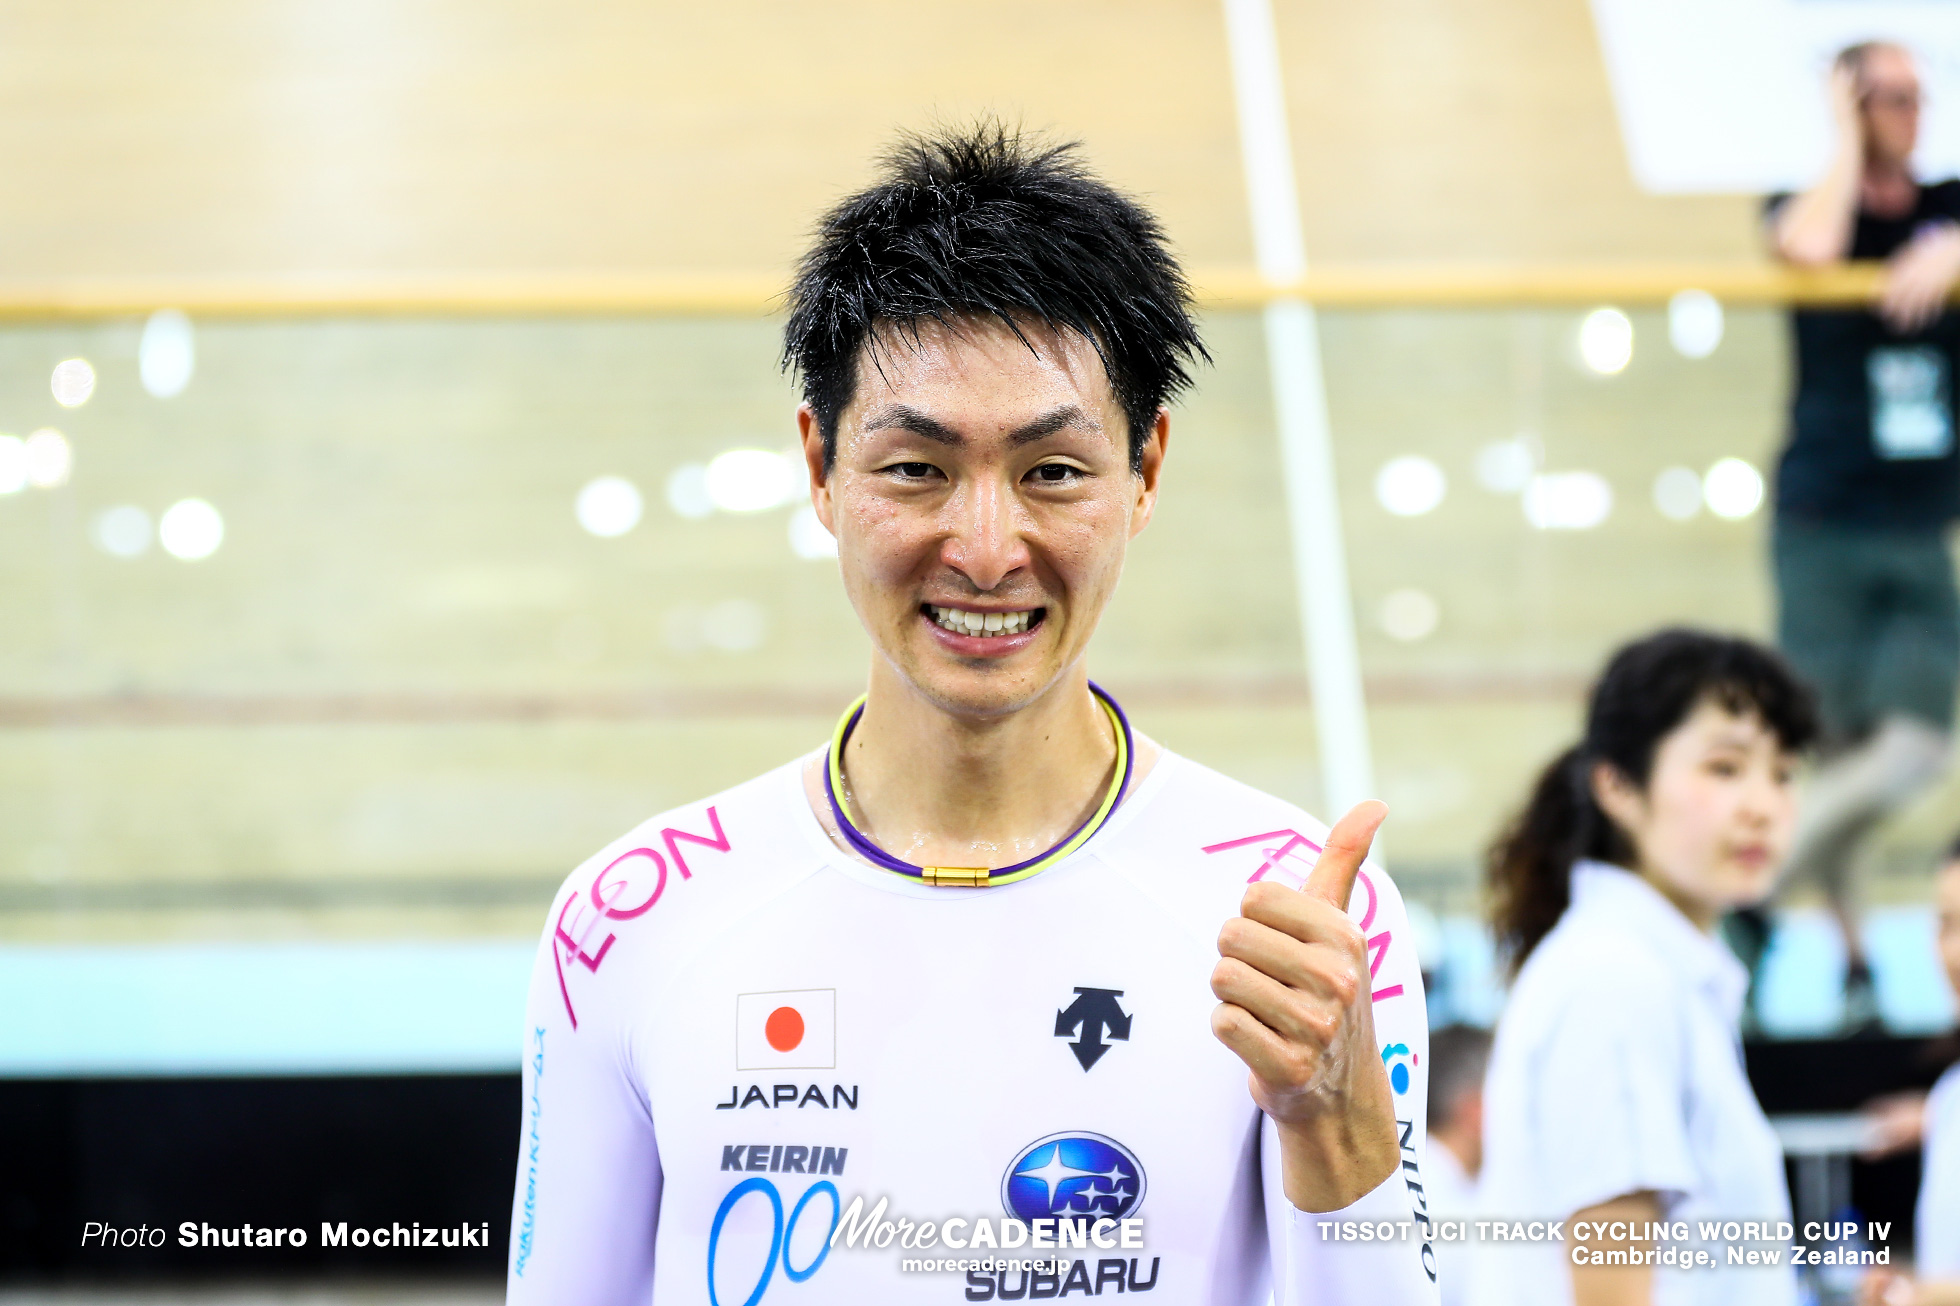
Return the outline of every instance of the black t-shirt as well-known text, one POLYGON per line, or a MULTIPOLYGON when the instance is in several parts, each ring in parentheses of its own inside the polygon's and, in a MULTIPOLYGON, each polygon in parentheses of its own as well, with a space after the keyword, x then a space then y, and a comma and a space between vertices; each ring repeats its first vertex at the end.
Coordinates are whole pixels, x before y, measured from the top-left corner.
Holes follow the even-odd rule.
MULTIPOLYGON (((1955 402, 1960 395, 1960 315, 1948 310, 1919 333, 1897 335, 1872 312, 1804 309, 1792 312, 1797 357, 1790 434, 1775 480, 1778 514, 1826 522, 1902 528, 1940 527, 1960 516, 1960 452, 1955 402)), ((1887 219, 1859 210, 1849 258, 1884 260, 1929 222, 1960 221, 1960 179, 1920 187, 1917 204, 1909 215, 1887 219)), ((1777 194, 1767 202, 1770 214, 1790 197, 1777 194)))

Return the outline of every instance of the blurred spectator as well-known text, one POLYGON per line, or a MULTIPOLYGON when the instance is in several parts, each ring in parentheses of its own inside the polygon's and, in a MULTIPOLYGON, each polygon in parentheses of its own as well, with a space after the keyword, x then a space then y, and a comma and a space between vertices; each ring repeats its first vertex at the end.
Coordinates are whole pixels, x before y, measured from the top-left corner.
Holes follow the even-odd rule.
POLYGON ((1960 319, 1946 309, 1960 267, 1960 180, 1921 185, 1910 171, 1922 99, 1911 53, 1896 45, 1866 42, 1840 53, 1828 83, 1837 143, 1824 177, 1808 191, 1769 200, 1768 227, 1776 255, 1800 266, 1818 267, 1855 259, 1887 261, 1876 311, 1804 310, 1794 313, 1796 364, 1789 440, 1776 477, 1774 552, 1781 648, 1819 693, 1824 759, 1806 790, 1788 880, 1817 880, 1828 896, 1847 948, 1846 1025, 1876 1025, 1875 991, 1860 940, 1852 870, 1859 844, 1876 823, 1934 781, 1947 765, 1956 673, 1960 675, 1960 607, 1944 535, 1960 511, 1960 460, 1955 441, 1955 363, 1960 357, 1960 319))
MULTIPOLYGON (((1880 1150, 1896 1150, 1919 1142, 1923 1145, 1922 1180, 1915 1220, 1915 1280, 1888 1270, 1874 1271, 1861 1285, 1864 1306, 1960 1306, 1960 1064, 1947 1069, 1929 1095, 1917 1101, 1906 1095, 1879 1104, 1880 1150)), ((1937 882, 1940 954, 1949 984, 1960 997, 1960 842, 1955 842, 1937 882)))
POLYGON ((1663 1250, 1639 1236, 1580 1238, 1578 1222, 1712 1221, 1790 1219, 1781 1148, 1750 1088, 1736 1051, 1745 969, 1712 932, 1722 914, 1767 894, 1795 827, 1793 769, 1815 729, 1810 694, 1774 652, 1743 640, 1673 629, 1630 644, 1615 654, 1591 694, 1583 739, 1546 767, 1523 811, 1492 848, 1489 870, 1497 934, 1518 972, 1496 1033, 1487 1079, 1480 1208, 1516 1220, 1567 1221, 1566 1242, 1483 1242, 1474 1246, 1473 1300, 1488 1306, 1685 1302, 1790 1306, 1797 1292, 1792 1266, 1735 1266, 1716 1250, 1713 1268, 1605 1263, 1613 1252, 1645 1257, 1663 1250))
MULTIPOLYGON (((1431 1035, 1427 1121, 1429 1145, 1424 1176, 1429 1211, 1434 1219, 1467 1219, 1476 1216, 1476 1180, 1482 1164, 1483 1084, 1492 1039, 1487 1031, 1464 1025, 1450 1025, 1435 1030, 1431 1035)), ((1435 1243, 1442 1306, 1460 1306, 1470 1300, 1467 1281, 1472 1268, 1466 1242, 1445 1240, 1435 1243)))

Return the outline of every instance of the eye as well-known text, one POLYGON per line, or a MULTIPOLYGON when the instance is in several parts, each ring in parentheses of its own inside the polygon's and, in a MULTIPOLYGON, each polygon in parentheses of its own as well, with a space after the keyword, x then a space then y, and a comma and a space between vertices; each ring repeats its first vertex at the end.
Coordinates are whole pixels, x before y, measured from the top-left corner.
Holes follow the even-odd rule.
POLYGON ((908 461, 888 466, 881 470, 902 479, 919 480, 928 479, 938 474, 938 470, 933 464, 917 461, 908 461))
POLYGON ((1029 478, 1040 484, 1049 485, 1064 485, 1081 478, 1085 473, 1080 469, 1066 463, 1051 462, 1038 465, 1028 473, 1029 478))

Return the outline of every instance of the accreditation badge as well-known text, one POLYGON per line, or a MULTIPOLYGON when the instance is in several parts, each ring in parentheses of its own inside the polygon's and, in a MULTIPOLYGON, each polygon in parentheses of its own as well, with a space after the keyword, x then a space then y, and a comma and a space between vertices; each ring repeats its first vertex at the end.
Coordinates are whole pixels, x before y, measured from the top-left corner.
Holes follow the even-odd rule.
POLYGON ((1871 407, 1871 430, 1875 453, 1883 460, 1935 459, 1946 456, 1954 447, 1953 412, 1949 359, 1941 349, 1928 345, 1875 347, 1865 360, 1871 407))

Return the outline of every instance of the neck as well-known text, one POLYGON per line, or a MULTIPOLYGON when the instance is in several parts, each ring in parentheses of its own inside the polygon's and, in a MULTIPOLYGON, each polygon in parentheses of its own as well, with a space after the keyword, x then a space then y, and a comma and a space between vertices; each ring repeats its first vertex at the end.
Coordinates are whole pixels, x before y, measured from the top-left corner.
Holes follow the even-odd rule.
POLYGON ((1683 893, 1657 872, 1643 865, 1636 873, 1658 892, 1703 933, 1712 932, 1722 913, 1722 908, 1703 900, 1683 893))
POLYGON ((1064 839, 1096 809, 1113 777, 1117 751, 1111 722, 1087 686, 1086 670, 1077 665, 1032 703, 1004 716, 981 718, 955 716, 934 705, 881 661, 875 663, 864 711, 846 746, 843 766, 854 822, 882 849, 904 860, 923 865, 1001 867, 1035 856, 1064 839))
POLYGON ((1916 184, 1911 172, 1908 159, 1881 156, 1867 148, 1861 173, 1862 189, 1866 207, 1887 210, 1909 204, 1916 184))

